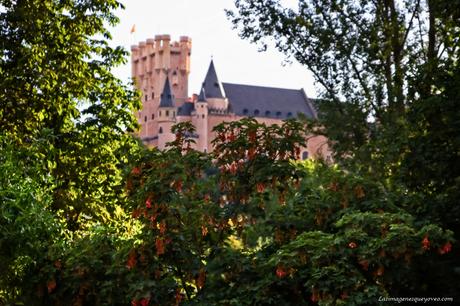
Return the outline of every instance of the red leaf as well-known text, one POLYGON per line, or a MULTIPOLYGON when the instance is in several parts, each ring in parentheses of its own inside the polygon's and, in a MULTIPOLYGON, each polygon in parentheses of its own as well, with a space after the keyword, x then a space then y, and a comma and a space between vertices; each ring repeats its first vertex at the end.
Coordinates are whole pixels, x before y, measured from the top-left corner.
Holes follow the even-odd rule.
POLYGON ((440 247, 439 253, 442 255, 446 253, 449 253, 450 252, 452 248, 452 244, 449 242, 447 242, 441 249, 440 247))
POLYGON ((146 208, 150 209, 152 207, 151 204, 151 199, 152 198, 148 197, 145 203, 146 207, 146 208))
POLYGON ((139 167, 134 167, 131 172, 133 175, 137 175, 141 174, 141 171, 139 167))
POLYGON ((265 185, 262 183, 257 183, 256 186, 257 192, 260 193, 264 192, 265 189, 265 185))
POLYGON ((164 239, 160 238, 157 238, 155 243, 157 252, 158 257, 159 256, 165 253, 164 239))
POLYGON ((128 261, 127 260, 127 265, 126 265, 128 269, 130 269, 134 268, 137 262, 136 257, 136 253, 133 249, 129 254, 128 261))
POLYGON ((348 245, 350 249, 354 249, 357 248, 358 245, 354 242, 350 242, 348 245))
POLYGON ((166 225, 166 221, 164 220, 162 220, 159 225, 159 229, 160 233, 161 234, 163 235, 166 231, 167 226, 166 225))
POLYGON ((200 269, 200 271, 198 277, 196 281, 196 286, 200 289, 204 286, 206 278, 206 273, 204 269, 200 269))
POLYGON ((366 260, 363 260, 359 261, 359 263, 363 269, 367 271, 369 266, 369 262, 366 260))
POLYGON ((430 242, 428 238, 428 236, 425 236, 423 240, 422 241, 422 248, 425 250, 429 250, 430 246, 430 242))
POLYGON ((278 278, 284 278, 287 274, 287 273, 284 268, 283 266, 278 266, 276 270, 276 274, 278 278))
POLYGON ((53 279, 49 281, 48 280, 47 285, 48 293, 52 293, 55 289, 57 285, 55 280, 53 279))

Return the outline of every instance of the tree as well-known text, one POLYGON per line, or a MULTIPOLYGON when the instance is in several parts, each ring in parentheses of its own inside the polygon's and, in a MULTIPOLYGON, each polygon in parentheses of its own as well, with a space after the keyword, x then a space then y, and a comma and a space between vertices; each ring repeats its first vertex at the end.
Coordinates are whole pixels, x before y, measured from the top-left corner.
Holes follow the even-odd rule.
POLYGON ((313 74, 322 91, 324 120, 327 135, 333 142, 337 159, 355 157, 362 163, 376 155, 384 157, 385 169, 376 169, 387 174, 405 148, 386 145, 405 131, 405 115, 411 105, 436 93, 437 89, 433 77, 439 71, 454 71, 459 50, 458 33, 459 20, 458 1, 419 0, 415 1, 382 0, 374 1, 329 0, 321 1, 300 0, 296 9, 283 7, 280 0, 235 0, 236 10, 226 12, 242 37, 265 47, 272 37, 277 49, 306 66, 313 74), (373 149, 377 141, 381 146, 381 154, 373 149))
POLYGON ((132 110, 139 107, 138 95, 134 91, 112 75, 111 68, 124 62, 127 53, 119 47, 111 48, 107 40, 111 38, 106 26, 119 22, 112 11, 123 6, 116 0, 64 1, 51 0, 41 1, 17 1, 1 0, 0 5, 0 105, 0 130, 14 139, 18 147, 27 147, 37 141, 46 141, 48 145, 41 151, 36 153, 35 158, 45 160, 45 166, 55 180, 52 205, 54 211, 63 210, 70 227, 76 229, 81 218, 100 220, 108 219, 108 213, 122 198, 121 167, 128 162, 126 155, 137 146, 130 133, 137 127, 132 110))
MULTIPOLYGON (((413 197, 412 203, 407 202, 407 209, 421 220, 438 223, 455 231, 455 238, 459 238, 460 213, 458 209, 460 146, 458 141, 460 112, 458 106, 458 79, 460 47, 460 1, 417 0, 413 1, 383 0, 368 1, 330 0, 321 1, 299 0, 296 8, 283 7, 281 0, 236 0, 234 9, 226 12, 242 38, 250 40, 266 48, 270 42, 289 59, 295 59, 310 70, 321 88, 321 99, 317 100, 321 118, 313 132, 322 131, 330 140, 337 161, 351 171, 381 182, 391 189, 398 189, 413 197)), ((427 261, 419 267, 419 278, 442 295, 455 295, 460 289, 453 284, 460 263, 454 256, 443 260, 427 261)))
POLYGON ((50 304, 48 293, 54 291, 57 281, 54 276, 61 268, 60 258, 66 257, 75 262, 84 261, 90 257, 88 249, 100 256, 92 258, 94 266, 105 257, 107 245, 123 249, 121 241, 129 240, 130 226, 123 208, 127 201, 124 191, 123 170, 140 147, 131 134, 137 127, 132 110, 140 106, 138 96, 131 85, 125 85, 111 73, 111 68, 124 62, 127 52, 118 47, 113 48, 109 46, 110 34, 106 27, 119 21, 112 12, 123 6, 116 0, 83 0, 34 0, 20 1, 0 0, 0 193, 0 243, 1 247, 0 304, 50 304), (91 247, 95 244, 101 248, 96 251, 91 247))

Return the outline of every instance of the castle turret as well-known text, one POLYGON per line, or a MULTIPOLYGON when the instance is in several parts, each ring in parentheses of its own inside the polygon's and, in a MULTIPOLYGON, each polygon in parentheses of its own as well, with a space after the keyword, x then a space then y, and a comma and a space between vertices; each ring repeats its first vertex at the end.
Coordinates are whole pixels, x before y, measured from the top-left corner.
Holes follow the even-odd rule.
POLYGON ((165 148, 167 142, 173 141, 175 137, 171 131, 171 127, 175 124, 176 120, 176 115, 177 109, 174 102, 174 97, 171 88, 168 76, 165 81, 164 87, 161 95, 160 96, 160 104, 158 108, 158 114, 157 118, 158 126, 158 148, 163 149, 165 148))
POLYGON ((192 121, 196 129, 196 133, 200 136, 196 140, 196 146, 197 150, 204 152, 208 152, 208 109, 208 104, 205 89, 206 88, 202 87, 200 93, 199 97, 195 103, 195 111, 192 115, 192 121))
POLYGON ((227 111, 228 107, 228 101, 226 97, 225 98, 225 93, 223 87, 218 78, 214 65, 213 61, 212 59, 209 67, 204 81, 202 86, 205 91, 208 104, 209 108, 221 111, 227 111))

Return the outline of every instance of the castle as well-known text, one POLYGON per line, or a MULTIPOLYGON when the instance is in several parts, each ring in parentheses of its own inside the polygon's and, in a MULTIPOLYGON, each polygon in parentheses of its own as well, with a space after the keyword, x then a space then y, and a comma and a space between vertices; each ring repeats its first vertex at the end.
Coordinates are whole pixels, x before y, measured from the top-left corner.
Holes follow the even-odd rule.
MULTIPOLYGON (((132 76, 138 89, 142 92, 142 109, 137 112, 137 117, 141 128, 138 135, 147 146, 154 146, 161 149, 165 148, 167 142, 173 141, 175 137, 171 132, 171 127, 178 122, 191 121, 196 128, 195 148, 203 152, 213 151, 211 142, 215 136, 212 131, 215 126, 223 122, 239 120, 245 117, 253 117, 259 122, 267 124, 279 124, 285 119, 296 117, 299 112, 310 118, 316 117, 316 112, 302 88, 298 90, 225 83, 221 84, 212 59, 198 95, 194 94, 192 98, 188 98, 188 78, 190 71, 190 60, 192 43, 190 37, 182 36, 178 42, 171 42, 170 35, 159 35, 131 47, 132 57, 132 76)), ((330 154, 324 137, 320 136, 309 137, 307 145, 301 152, 302 159, 319 155, 328 158, 330 154)))

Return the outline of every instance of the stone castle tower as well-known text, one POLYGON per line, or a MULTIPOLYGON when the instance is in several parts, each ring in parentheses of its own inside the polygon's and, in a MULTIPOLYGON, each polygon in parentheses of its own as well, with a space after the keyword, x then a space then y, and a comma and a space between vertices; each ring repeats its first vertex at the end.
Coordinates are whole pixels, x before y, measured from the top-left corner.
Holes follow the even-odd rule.
POLYGON ((149 39, 145 42, 141 42, 137 45, 131 47, 132 76, 138 89, 142 92, 142 108, 137 114, 138 121, 141 126, 139 136, 153 145, 157 146, 161 143, 167 142, 163 138, 160 132, 170 133, 170 126, 176 115, 176 109, 186 102, 188 95, 188 78, 190 71, 190 60, 192 43, 190 38, 185 36, 181 37, 179 41, 171 43, 171 39, 169 35, 158 35, 153 39, 149 39), (152 135, 159 135, 154 139, 150 139, 152 135), (162 94, 165 90, 169 92, 162 97, 162 94))
MULTIPOLYGON (((141 128, 138 135, 145 145, 164 149, 167 143, 176 139, 170 128, 177 123, 187 121, 192 123, 196 129, 195 134, 187 136, 193 138, 194 142, 193 148, 203 152, 209 152, 213 150, 212 141, 215 137, 214 127, 221 123, 239 120, 245 117, 253 117, 258 121, 267 125, 276 124, 281 124, 283 120, 296 117, 299 113, 310 118, 316 118, 316 112, 311 101, 302 89, 289 89, 220 82, 213 60, 211 61, 207 72, 198 94, 188 99, 188 79, 190 71, 191 39, 184 36, 177 42, 171 42, 170 35, 158 35, 153 38, 132 47, 132 76, 138 89, 142 92, 142 109, 136 113, 141 128)), ((330 156, 325 137, 320 136, 309 137, 307 146, 301 149, 301 158, 305 159, 317 155, 330 156)))

